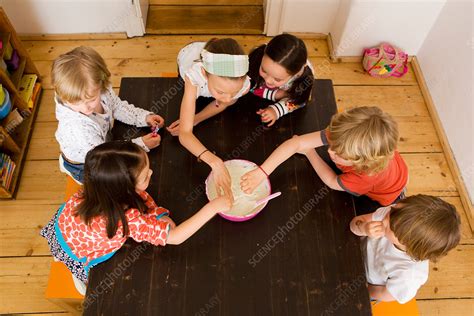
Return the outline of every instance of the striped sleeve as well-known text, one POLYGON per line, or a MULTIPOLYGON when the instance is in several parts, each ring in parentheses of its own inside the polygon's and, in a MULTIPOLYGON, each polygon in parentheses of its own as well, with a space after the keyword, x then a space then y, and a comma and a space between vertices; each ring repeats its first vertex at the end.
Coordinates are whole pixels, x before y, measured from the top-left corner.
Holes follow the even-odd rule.
POLYGON ((292 103, 287 99, 283 99, 270 106, 276 112, 278 117, 276 118, 279 118, 287 114, 292 112, 305 106, 307 104, 296 104, 292 103))

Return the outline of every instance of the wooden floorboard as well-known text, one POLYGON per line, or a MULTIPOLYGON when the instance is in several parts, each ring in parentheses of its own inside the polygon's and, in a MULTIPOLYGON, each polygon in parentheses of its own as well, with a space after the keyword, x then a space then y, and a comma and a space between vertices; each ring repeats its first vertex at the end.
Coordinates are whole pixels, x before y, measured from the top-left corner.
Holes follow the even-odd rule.
POLYGON ((50 201, 53 203, 61 203, 64 199, 64 193, 66 182, 66 178, 64 174, 59 171, 58 160, 31 160, 25 162, 16 199, 21 200, 50 201))
POLYGON ((446 299, 440 300, 432 299, 430 300, 417 300, 418 308, 419 306, 420 316, 474 316, 474 299, 446 299))
POLYGON ((46 288, 52 257, 23 257, 19 258, 0 258, 0 266, 2 267, 0 271, 0 295, 2 302, 0 306, 0 313, 4 314, 13 313, 34 313, 62 311, 62 309, 45 299, 44 294, 46 288))
MULTIPOLYGON (((383 79, 367 76, 363 71, 362 66, 358 63, 347 63, 331 64, 328 57, 314 57, 310 59, 315 68, 316 78, 323 79, 331 79, 335 85, 379 85, 383 86, 390 85, 416 85, 416 81, 411 72, 401 78, 387 78, 383 79)), ((112 58, 107 60, 108 67, 112 74, 111 82, 113 87, 119 87, 121 78, 124 77, 158 77, 163 73, 176 72, 176 56, 164 56, 159 59, 112 58)), ((36 65, 43 78, 43 84, 46 89, 52 89, 51 83, 50 72, 52 61, 45 61, 41 60, 35 62, 36 65)))
MULTIPOLYGON (((158 76, 165 72, 176 72, 176 55, 180 48, 191 41, 206 41, 210 35, 197 36, 148 36, 131 39, 82 40, 78 41, 60 40, 25 41, 24 43, 44 78, 45 87, 36 123, 16 200, 0 201, 2 216, 0 223, 0 313, 19 313, 60 315, 61 309, 43 298, 48 275, 50 259, 47 244, 38 234, 40 229, 50 218, 64 199, 65 176, 59 172, 57 164, 58 146, 53 138, 57 122, 54 115, 54 103, 49 76, 51 62, 60 55, 79 45, 92 46, 103 55, 113 74, 112 83, 117 92, 121 76, 158 76)), ((398 147, 411 170, 408 194, 423 193, 436 195, 455 205, 462 217, 462 236, 461 245, 437 263, 430 265, 430 276, 426 285, 421 288, 417 297, 421 316, 474 315, 474 293, 472 271, 474 237, 467 223, 466 216, 420 90, 411 71, 404 77, 382 79, 366 76, 359 63, 333 64, 329 62, 326 40, 305 38, 311 60, 316 70, 317 78, 332 78, 339 110, 362 105, 377 105, 395 117, 399 125, 401 139, 398 147)), ((248 50, 269 40, 266 36, 234 36, 248 50)))
MULTIPOLYGON (((123 40, 67 41, 29 41, 25 42, 25 47, 34 61, 47 60, 51 61, 63 54, 79 46, 92 46, 105 60, 112 59, 130 58, 137 59, 157 59, 167 56, 176 57, 180 49, 191 42, 200 41, 208 41, 211 37, 208 35, 182 35, 180 36, 153 36, 139 37, 123 40)), ((327 45, 325 39, 312 39, 308 38, 303 40, 307 48, 309 57, 320 57, 329 56, 327 45)), ((246 52, 250 52, 253 48, 266 43, 272 38, 261 35, 259 36, 231 36, 243 47, 246 52)))
POLYGON ((460 245, 451 251, 447 256, 442 258, 436 263, 430 263, 429 279, 427 283, 418 291, 417 298, 422 299, 464 298, 474 298, 474 275, 472 272, 472 259, 474 256, 474 245, 460 245))

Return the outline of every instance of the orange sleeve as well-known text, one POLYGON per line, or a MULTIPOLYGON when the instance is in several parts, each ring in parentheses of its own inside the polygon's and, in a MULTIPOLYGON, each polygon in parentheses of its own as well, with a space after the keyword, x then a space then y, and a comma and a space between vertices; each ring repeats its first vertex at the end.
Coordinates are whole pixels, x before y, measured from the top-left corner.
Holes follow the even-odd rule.
POLYGON ((347 172, 337 176, 337 181, 340 186, 347 192, 353 195, 358 196, 366 194, 371 190, 373 186, 364 175, 358 174, 354 172, 347 172))

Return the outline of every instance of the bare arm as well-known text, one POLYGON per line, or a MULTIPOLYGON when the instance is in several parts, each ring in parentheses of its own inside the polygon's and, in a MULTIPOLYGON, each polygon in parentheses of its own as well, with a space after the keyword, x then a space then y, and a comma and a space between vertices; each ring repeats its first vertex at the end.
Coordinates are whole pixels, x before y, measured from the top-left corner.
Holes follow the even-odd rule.
POLYGON ((230 175, 224 165, 223 161, 209 150, 197 139, 193 133, 193 129, 195 116, 195 104, 197 88, 192 85, 190 81, 186 77, 185 82, 185 91, 181 105, 180 114, 180 126, 179 139, 180 143, 194 155, 198 157, 212 168, 216 185, 217 193, 220 195, 224 194, 232 200, 231 181, 230 175))
POLYGON ((194 126, 195 126, 209 118, 214 116, 220 113, 226 109, 229 106, 235 103, 235 101, 232 102, 227 104, 220 103, 219 106, 216 106, 216 100, 213 100, 212 102, 208 104, 205 108, 195 115, 194 122, 194 126))
POLYGON ((309 150, 306 154, 306 156, 310 162, 313 168, 324 183, 332 189, 335 190, 344 191, 337 181, 337 175, 325 161, 317 154, 315 150, 309 150))
POLYGON ((364 226, 368 223, 372 221, 372 213, 368 214, 366 214, 354 217, 351 221, 350 224, 350 228, 353 233, 358 236, 367 236, 367 234, 365 231, 364 226))
POLYGON ((173 229, 169 231, 167 243, 170 244, 176 245, 180 244, 185 241, 196 232, 216 214, 215 210, 207 204, 199 211, 191 217, 173 229))
POLYGON ((368 284, 368 289, 370 297, 379 301, 385 301, 387 302, 396 300, 390 293, 387 289, 386 286, 378 285, 374 285, 368 284))
POLYGON ((321 131, 310 133, 299 136, 296 136, 288 140, 283 143, 276 149, 272 153, 265 161, 261 166, 265 170, 267 174, 271 174, 279 165, 285 161, 290 157, 296 153, 306 151, 323 145, 321 138, 321 131))
POLYGON ((304 152, 323 145, 321 138, 321 131, 305 134, 301 136, 295 136, 281 144, 278 148, 274 150, 261 166, 261 170, 260 168, 251 171, 242 176, 240 184, 243 191, 248 194, 250 193, 265 179, 266 175, 269 175, 282 163, 297 152, 304 152))

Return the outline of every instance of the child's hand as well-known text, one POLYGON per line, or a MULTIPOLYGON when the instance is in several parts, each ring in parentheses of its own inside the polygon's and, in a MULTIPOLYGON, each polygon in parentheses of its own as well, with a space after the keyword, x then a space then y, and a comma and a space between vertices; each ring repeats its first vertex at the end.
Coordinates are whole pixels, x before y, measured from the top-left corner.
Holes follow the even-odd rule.
POLYGON ((172 219, 170 217, 166 216, 163 216, 158 220, 168 222, 170 224, 170 228, 173 229, 177 226, 176 225, 172 219))
POLYGON ((243 191, 247 194, 248 194, 252 193, 257 186, 266 178, 266 176, 263 171, 259 168, 256 169, 249 172, 248 172, 241 177, 241 181, 240 184, 242 191, 243 191))
POLYGON ((385 236, 385 229, 382 221, 370 221, 372 222, 367 222, 360 224, 363 225, 363 230, 368 237, 371 238, 380 238, 384 236, 385 236))
POLYGON ((173 136, 178 136, 179 134, 179 123, 180 123, 179 119, 178 119, 166 128, 171 134, 173 136))
POLYGON ((273 125, 276 121, 278 119, 277 114, 273 108, 269 107, 266 107, 268 108, 258 110, 256 113, 261 116, 261 118, 262 122, 267 123, 268 123, 267 126, 269 127, 273 125))
POLYGON ((153 127, 158 125, 158 127, 162 128, 164 125, 164 119, 160 116, 156 114, 148 114, 146 118, 146 122, 149 126, 153 127))
POLYGON ((223 213, 227 212, 231 209, 232 205, 231 200, 226 196, 221 196, 209 202, 209 203, 214 211, 217 213, 219 212, 223 213))
POLYGON ((218 196, 226 196, 233 204, 233 195, 231 187, 231 178, 229 173, 223 162, 219 159, 217 163, 212 166, 213 178, 215 183, 218 196))
POLYGON ((143 136, 142 135, 142 139, 145 145, 150 149, 152 149, 159 146, 161 141, 161 136, 158 134, 157 134, 150 133, 143 136))

